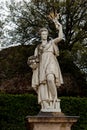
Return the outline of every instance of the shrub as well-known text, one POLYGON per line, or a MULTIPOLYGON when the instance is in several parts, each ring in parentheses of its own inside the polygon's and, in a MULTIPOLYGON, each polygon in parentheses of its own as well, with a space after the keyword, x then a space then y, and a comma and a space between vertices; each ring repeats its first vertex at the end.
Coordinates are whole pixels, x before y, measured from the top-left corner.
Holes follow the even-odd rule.
POLYGON ((3 130, 25 130, 25 122, 24 120, 27 115, 36 115, 39 110, 39 106, 37 105, 37 101, 36 96, 30 95, 12 95, 8 94, 6 95, 0 95, 0 119, 1 117, 0 121, 1 119, 0 124, 0 129, 3 130))
POLYGON ((87 98, 81 98, 77 97, 79 98, 73 97, 62 97, 61 100, 61 108, 66 115, 73 116, 80 116, 79 120, 76 122, 78 123, 76 123, 72 126, 72 130, 87 130, 87 98))
MULTIPOLYGON (((28 115, 37 115, 40 109, 40 107, 37 102, 37 97, 34 95, 27 94, 19 95, 2 94, 0 94, 0 130, 26 130, 25 125, 25 117, 28 115)), ((87 98, 65 97, 61 97, 61 108, 64 114, 65 113, 67 115, 76 116, 80 116, 78 122, 73 125, 72 130, 87 130, 87 98)))

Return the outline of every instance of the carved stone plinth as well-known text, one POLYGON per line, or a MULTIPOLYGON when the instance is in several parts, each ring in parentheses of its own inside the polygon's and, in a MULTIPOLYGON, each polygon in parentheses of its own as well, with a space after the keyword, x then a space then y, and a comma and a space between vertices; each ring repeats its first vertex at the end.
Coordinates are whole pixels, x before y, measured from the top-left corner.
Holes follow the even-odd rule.
POLYGON ((42 112, 40 113, 36 116, 27 116, 26 119, 27 130, 71 130, 71 127, 73 123, 77 122, 77 119, 80 117, 76 116, 66 116, 62 113, 61 112, 57 113, 56 112, 52 113, 42 112))

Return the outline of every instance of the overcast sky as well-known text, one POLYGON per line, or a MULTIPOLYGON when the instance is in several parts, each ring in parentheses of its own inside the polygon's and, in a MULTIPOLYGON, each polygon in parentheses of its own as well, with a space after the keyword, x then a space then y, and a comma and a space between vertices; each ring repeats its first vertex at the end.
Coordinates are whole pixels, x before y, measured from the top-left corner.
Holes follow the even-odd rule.
MULTIPOLYGON (((11 0, 0 0, 0 4, 2 2, 10 1, 11 0)), ((12 1, 18 1, 16 2, 22 1, 24 0, 14 0, 12 1)), ((31 0, 27 0, 25 1, 29 1, 31 0)))

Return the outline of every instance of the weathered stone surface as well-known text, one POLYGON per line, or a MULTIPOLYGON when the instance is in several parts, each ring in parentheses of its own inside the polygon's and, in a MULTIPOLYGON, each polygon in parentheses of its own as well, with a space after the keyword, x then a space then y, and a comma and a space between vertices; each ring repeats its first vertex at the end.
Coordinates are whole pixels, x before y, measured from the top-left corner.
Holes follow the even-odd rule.
POLYGON ((71 128, 72 124, 76 122, 79 117, 77 116, 67 116, 62 113, 55 113, 57 112, 51 113, 47 113, 46 111, 46 113, 41 112, 36 116, 27 116, 26 118, 27 130, 71 130, 71 128))

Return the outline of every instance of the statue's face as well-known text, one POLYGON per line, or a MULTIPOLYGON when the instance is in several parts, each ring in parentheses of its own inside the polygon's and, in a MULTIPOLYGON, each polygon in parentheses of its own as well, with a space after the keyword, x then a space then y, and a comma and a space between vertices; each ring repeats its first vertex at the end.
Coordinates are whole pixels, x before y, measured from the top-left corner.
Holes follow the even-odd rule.
POLYGON ((41 34, 41 39, 43 40, 47 40, 48 34, 48 32, 46 31, 42 31, 41 34))

